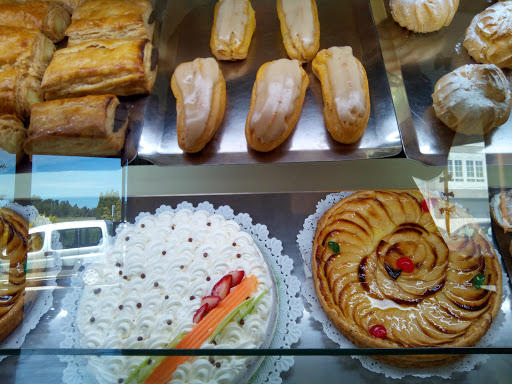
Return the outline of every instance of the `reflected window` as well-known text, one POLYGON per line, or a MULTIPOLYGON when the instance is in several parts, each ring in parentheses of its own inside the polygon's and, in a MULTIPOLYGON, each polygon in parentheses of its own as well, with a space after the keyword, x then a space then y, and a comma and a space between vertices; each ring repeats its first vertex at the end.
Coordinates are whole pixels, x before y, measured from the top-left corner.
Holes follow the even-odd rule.
POLYGON ((448 169, 449 173, 453 175, 453 180, 456 181, 464 181, 464 177, 463 170, 462 160, 448 160, 448 169))
POLYGON ((467 160, 466 163, 466 169, 467 181, 470 182, 474 182, 475 180, 474 163, 475 162, 471 160, 467 160))
POLYGON ((62 229, 64 230, 60 230, 52 232, 52 238, 54 237, 54 233, 58 234, 59 241, 62 245, 62 249, 67 249, 78 248, 78 231, 75 229, 62 229))
POLYGON ((42 247, 43 249, 45 233, 43 232, 36 232, 38 233, 34 233, 30 234, 29 241, 29 248, 28 252, 36 252, 41 251, 42 247))
POLYGON ((101 244, 102 238, 102 230, 98 227, 93 227, 89 228, 84 228, 80 229, 80 247, 88 247, 97 246, 101 244))

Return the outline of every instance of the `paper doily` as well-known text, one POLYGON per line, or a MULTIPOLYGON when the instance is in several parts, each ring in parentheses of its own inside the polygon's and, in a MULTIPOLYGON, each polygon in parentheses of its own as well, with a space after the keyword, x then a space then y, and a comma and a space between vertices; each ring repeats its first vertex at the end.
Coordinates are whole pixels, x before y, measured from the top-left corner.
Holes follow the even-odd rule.
MULTIPOLYGON (((40 288, 35 303, 28 313, 24 317, 22 321, 16 329, 0 343, 0 349, 19 349, 23 343, 28 333, 35 328, 44 314, 52 307, 53 301, 53 289, 57 286, 56 281, 56 277, 61 269, 61 260, 57 256, 47 267, 54 275, 53 279, 46 280, 40 288)), ((16 212, 32 223, 37 218, 40 216, 36 208, 32 206, 23 206, 17 203, 11 203, 6 200, 0 200, 0 207, 4 207, 12 210, 16 212)), ((0 356, 0 362, 8 356, 0 356)))
MULTIPOLYGON (((189 209, 193 211, 205 210, 212 214, 219 214, 230 220, 237 222, 243 230, 250 234, 265 256, 278 282, 279 306, 279 312, 274 336, 270 344, 270 349, 288 349, 299 340, 302 333, 296 321, 301 317, 304 308, 301 300, 298 296, 302 285, 296 277, 291 275, 293 268, 293 260, 286 255, 282 255, 282 242, 274 238, 269 238, 269 232, 266 226, 261 224, 253 224, 250 215, 243 213, 235 215, 233 210, 228 206, 221 206, 216 209, 208 202, 201 203, 196 207, 187 202, 182 202, 174 209, 168 206, 162 206, 156 210, 156 214, 169 210, 177 211, 183 209, 189 209)), ((63 307, 68 310, 68 315, 62 319, 59 325, 59 330, 65 338, 61 343, 61 348, 80 348, 79 332, 76 323, 76 316, 78 312, 78 306, 82 293, 82 289, 73 289, 63 298, 63 307)), ((263 383, 280 384, 282 380, 280 374, 289 370, 294 365, 294 358, 290 356, 267 356, 263 361, 251 379, 250 383, 263 383)), ((85 357, 81 356, 60 356, 61 361, 67 362, 68 365, 63 374, 63 382, 72 383, 97 384, 96 380, 89 374, 85 357)), ((83 287, 83 281, 74 275, 70 286, 78 288, 83 287)), ((136 222, 151 213, 141 213, 135 218, 136 222)))
MULTIPOLYGON (((326 211, 342 199, 355 192, 340 192, 330 194, 324 199, 317 203, 316 212, 306 218, 302 229, 297 236, 297 241, 303 261, 306 280, 303 284, 302 294, 309 305, 310 313, 313 318, 321 323, 325 334, 342 348, 358 348, 345 337, 334 325, 327 316, 318 299, 314 286, 311 264, 313 241, 317 223, 326 211)), ((358 359, 365 368, 376 373, 383 373, 387 378, 400 379, 408 375, 424 378, 434 376, 449 378, 452 373, 470 371, 478 364, 482 364, 488 359, 490 355, 477 354, 475 355, 467 355, 460 360, 447 366, 440 367, 412 369, 395 367, 368 356, 351 356, 355 359, 358 359)), ((504 325, 507 315, 500 309, 490 329, 478 343, 476 347, 484 347, 493 345, 504 336, 504 325)), ((507 276, 503 272, 503 284, 502 303, 510 296, 507 276)), ((501 256, 496 252, 500 260, 501 256)))

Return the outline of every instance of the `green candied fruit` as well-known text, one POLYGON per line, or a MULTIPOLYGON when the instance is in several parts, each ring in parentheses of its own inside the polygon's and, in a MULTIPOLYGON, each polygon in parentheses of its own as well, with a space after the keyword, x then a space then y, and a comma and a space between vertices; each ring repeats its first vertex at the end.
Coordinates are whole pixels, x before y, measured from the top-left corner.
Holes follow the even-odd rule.
POLYGON ((335 242, 329 241, 328 244, 329 248, 335 253, 338 254, 340 251, 339 245, 335 242))
POLYGON ((482 289, 482 286, 485 280, 485 276, 482 274, 478 274, 473 277, 472 282, 473 286, 478 289, 482 289))

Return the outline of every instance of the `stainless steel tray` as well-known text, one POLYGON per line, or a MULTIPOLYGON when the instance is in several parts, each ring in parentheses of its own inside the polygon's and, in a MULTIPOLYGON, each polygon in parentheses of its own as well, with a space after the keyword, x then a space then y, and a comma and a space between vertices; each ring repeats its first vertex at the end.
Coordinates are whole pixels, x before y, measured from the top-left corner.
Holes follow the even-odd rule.
MULTIPOLYGON (((370 0, 372 10, 379 37, 394 101, 405 152, 407 157, 431 165, 446 165, 448 156, 452 148, 458 146, 480 147, 479 152, 484 152, 484 145, 488 164, 512 164, 512 119, 502 126, 495 129, 485 136, 480 135, 468 136, 455 133, 441 123, 436 116, 432 106, 432 94, 436 83, 442 76, 463 65, 475 63, 462 45, 466 29, 474 16, 490 5, 490 1, 482 0, 461 1, 457 12, 451 24, 437 32, 425 34, 415 34, 399 26, 391 17, 388 0, 370 0)), ((511 70, 504 70, 507 77, 512 81, 511 70)))
POLYGON ((397 155, 401 150, 401 142, 378 39, 368 2, 357 0, 317 0, 321 30, 321 49, 333 46, 350 45, 367 70, 370 88, 371 112, 367 130, 360 141, 352 145, 342 145, 333 140, 325 127, 323 117, 323 103, 320 84, 311 71, 311 63, 305 67, 310 79, 310 83, 300 117, 294 131, 286 142, 275 150, 265 154, 258 153, 247 147, 244 130, 253 86, 257 70, 264 62, 287 57, 282 41, 275 0, 260 0, 251 2, 256 13, 257 25, 247 59, 239 62, 221 62, 220 66, 227 83, 227 104, 223 122, 212 141, 198 154, 192 155, 184 154, 177 144, 175 99, 170 89, 170 78, 177 65, 201 57, 212 57, 209 45, 215 1, 211 0, 178 0, 167 3, 160 35, 160 59, 156 84, 145 113, 138 153, 140 157, 160 165, 213 164, 233 164, 263 162, 330 161, 350 159, 375 158, 397 155))

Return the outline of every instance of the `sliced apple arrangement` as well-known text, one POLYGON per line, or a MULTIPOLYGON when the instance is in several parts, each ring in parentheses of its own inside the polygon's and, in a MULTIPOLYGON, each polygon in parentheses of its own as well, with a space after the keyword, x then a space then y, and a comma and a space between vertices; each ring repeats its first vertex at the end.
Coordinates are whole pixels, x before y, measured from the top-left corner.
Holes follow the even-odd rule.
POLYGON ((244 278, 246 272, 239 270, 230 272, 219 280, 214 286, 210 295, 203 298, 200 304, 200 308, 198 309, 193 317, 193 322, 197 324, 214 308, 229 294, 231 289, 240 284, 244 278))

